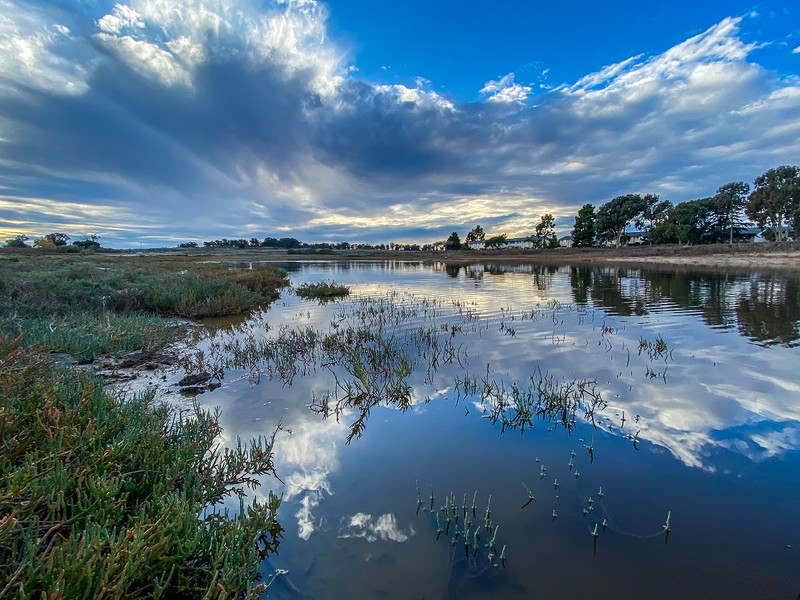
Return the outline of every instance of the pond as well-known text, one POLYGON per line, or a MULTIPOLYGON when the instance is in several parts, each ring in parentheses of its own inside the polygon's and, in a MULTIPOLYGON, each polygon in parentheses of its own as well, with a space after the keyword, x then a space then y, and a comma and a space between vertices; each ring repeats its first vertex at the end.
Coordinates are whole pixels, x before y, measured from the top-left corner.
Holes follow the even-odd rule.
POLYGON ((264 479, 261 494, 271 489, 284 496, 279 516, 285 532, 279 551, 262 565, 263 577, 286 570, 269 588, 269 598, 528 598, 533 597, 642 598, 794 598, 800 591, 800 285, 797 275, 502 264, 458 265, 390 262, 285 262, 294 286, 331 280, 351 287, 350 297, 330 303, 302 300, 287 290, 273 306, 245 321, 210 321, 197 343, 204 361, 216 367, 222 386, 197 398, 202 407, 220 407, 224 444, 276 432, 276 467, 282 481, 264 479))

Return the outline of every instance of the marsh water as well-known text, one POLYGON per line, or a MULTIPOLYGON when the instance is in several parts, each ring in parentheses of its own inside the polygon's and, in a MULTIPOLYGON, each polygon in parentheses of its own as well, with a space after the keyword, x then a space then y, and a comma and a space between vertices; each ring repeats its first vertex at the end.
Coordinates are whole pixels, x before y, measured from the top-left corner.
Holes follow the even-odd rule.
POLYGON ((377 598, 795 598, 800 590, 800 285, 797 275, 502 264, 465 266, 393 262, 285 262, 294 286, 326 280, 350 286, 350 297, 329 303, 301 299, 288 290, 269 309, 246 320, 209 322, 198 342, 205 361, 218 361, 222 387, 197 397, 203 407, 220 407, 224 444, 271 433, 280 422, 274 445, 279 481, 265 477, 262 488, 284 495, 279 517, 285 531, 278 553, 262 564, 262 576, 286 569, 268 590, 274 599, 377 598))

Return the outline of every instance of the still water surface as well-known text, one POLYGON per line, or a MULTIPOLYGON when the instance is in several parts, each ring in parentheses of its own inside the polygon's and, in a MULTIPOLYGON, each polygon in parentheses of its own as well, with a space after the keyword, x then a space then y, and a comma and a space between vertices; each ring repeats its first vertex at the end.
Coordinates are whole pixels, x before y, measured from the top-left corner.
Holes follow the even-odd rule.
POLYGON ((395 262, 285 263, 294 285, 331 280, 352 287, 349 299, 329 304, 301 300, 288 290, 270 309, 243 323, 213 322, 200 346, 212 355, 236 340, 289 339, 295 331, 339 334, 349 327, 375 330, 373 339, 353 338, 353 348, 382 341, 398 349, 389 378, 401 379, 406 403, 340 402, 340 413, 320 414, 320 406, 337 407, 358 369, 307 356, 303 367, 288 376, 279 359, 252 363, 245 369, 227 368, 222 387, 197 398, 204 407, 221 407, 224 443, 270 433, 280 421, 275 447, 278 481, 265 479, 263 488, 284 495, 279 517, 286 531, 277 554, 262 565, 265 578, 276 569, 289 570, 269 590, 270 599, 375 598, 796 598, 800 588, 800 282, 795 276, 532 265, 479 265, 467 266, 395 262), (574 419, 536 415, 521 429, 516 406, 497 403, 544 388, 562 390, 584 385, 574 419), (409 358, 410 373, 403 376, 399 356, 409 358), (366 426, 346 443, 359 418, 366 426))

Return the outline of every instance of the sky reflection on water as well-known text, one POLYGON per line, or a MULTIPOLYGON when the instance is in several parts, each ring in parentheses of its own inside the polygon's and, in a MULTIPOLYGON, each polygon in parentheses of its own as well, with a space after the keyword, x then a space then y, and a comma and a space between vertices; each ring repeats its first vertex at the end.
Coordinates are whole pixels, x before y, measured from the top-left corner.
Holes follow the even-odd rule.
MULTIPOLYGON (((277 335, 281 327, 326 329, 363 298, 388 296, 400 306, 434 298, 441 306, 434 323, 466 322, 457 339, 464 363, 440 364, 431 381, 419 364, 408 378, 413 404, 405 413, 392 406, 372 409, 363 437, 344 444, 357 409, 349 405, 337 418, 323 418, 307 407, 336 385, 336 368, 294 378, 290 387, 263 374, 259 381, 228 370, 223 387, 200 397, 202 405, 221 407, 226 440, 270 433, 279 420, 283 426, 276 439, 276 467, 284 483, 267 480, 265 486, 285 494, 280 516, 287 533, 279 552, 263 569, 287 568, 290 574, 270 590, 270 598, 461 597, 465 598, 591 595, 595 597, 794 597, 800 589, 800 530, 799 503, 800 379, 797 374, 800 312, 800 281, 792 276, 537 265, 427 265, 392 261, 376 263, 297 263, 285 265, 294 284, 332 280, 352 287, 351 300, 325 305, 299 300, 288 292, 258 320, 219 331, 217 338, 277 335), (597 430, 580 417, 571 433, 545 421, 535 421, 533 430, 504 432, 484 417, 479 397, 459 398, 456 381, 466 372, 522 387, 537 369, 559 380, 593 379, 608 405, 595 415, 597 430), (426 509, 416 511, 416 481, 426 504, 432 485, 438 509, 446 494, 492 497, 493 519, 509 555, 505 569, 490 566, 484 547, 474 559, 443 536, 436 542, 436 521, 426 509), (652 358, 639 345, 660 338, 667 342, 670 353, 652 358), (609 524, 593 554, 591 529, 605 517, 609 524), (668 546, 663 543, 663 522, 670 510, 673 524, 668 546), (537 499, 524 509, 528 488, 537 499)), ((398 324, 397 332, 412 331, 418 322, 398 324)))

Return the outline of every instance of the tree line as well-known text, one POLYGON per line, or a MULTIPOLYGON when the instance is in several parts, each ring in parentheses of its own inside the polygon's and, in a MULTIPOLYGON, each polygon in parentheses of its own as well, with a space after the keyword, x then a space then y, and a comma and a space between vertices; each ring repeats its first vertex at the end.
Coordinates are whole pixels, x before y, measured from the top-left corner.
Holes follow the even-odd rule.
POLYGON ((645 234, 644 241, 650 244, 688 244, 733 243, 741 239, 745 229, 754 225, 761 229, 766 240, 781 241, 794 238, 800 224, 800 167, 784 165, 769 170, 755 178, 752 188, 748 183, 740 181, 727 183, 719 187, 714 196, 688 201, 673 205, 669 200, 663 200, 656 194, 629 194, 618 196, 597 209, 591 204, 583 205, 576 216, 572 236, 573 247, 587 247, 601 245, 620 246, 625 240, 627 227, 634 226, 645 234))
MULTIPOLYGON (((482 242, 484 248, 500 247, 509 244, 509 239, 505 233, 487 237, 482 226, 478 225, 467 233, 463 243, 457 231, 452 232, 444 243, 445 250, 455 250, 472 247, 482 242)), ((558 238, 556 232, 556 221, 553 215, 546 212, 534 228, 534 233, 522 239, 530 244, 533 249, 558 248, 558 238)))
MULTIPOLYGON (((69 235, 59 232, 55 232, 33 239, 33 245, 38 248, 47 248, 66 247, 71 239, 69 235)), ((87 250, 95 249, 100 247, 99 240, 100 236, 92 234, 86 234, 82 239, 73 241, 71 245, 77 248, 87 250)), ((32 239, 24 234, 19 234, 11 238, 9 238, 5 241, 6 247, 17 248, 27 248, 32 247, 27 243, 32 239)))
MULTIPOLYGON (((264 248, 294 250, 355 250, 359 249, 372 250, 406 250, 410 251, 431 250, 435 249, 435 244, 423 244, 397 243, 393 242, 377 244, 341 242, 333 243, 329 242, 307 243, 292 237, 277 238, 273 237, 266 237, 262 239, 255 238, 245 239, 223 239, 202 242, 204 248, 233 248, 237 249, 258 248, 264 248)), ((195 248, 199 246, 196 242, 185 242, 177 245, 181 248, 195 248)))

